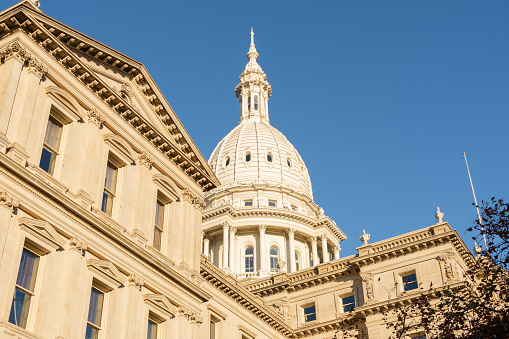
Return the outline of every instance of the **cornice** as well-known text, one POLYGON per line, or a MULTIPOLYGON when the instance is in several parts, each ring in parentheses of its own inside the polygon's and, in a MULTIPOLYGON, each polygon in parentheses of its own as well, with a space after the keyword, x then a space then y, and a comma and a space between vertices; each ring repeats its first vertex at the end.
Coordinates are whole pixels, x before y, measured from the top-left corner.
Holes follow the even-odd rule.
POLYGON ((193 179, 204 190, 218 186, 219 182, 205 160, 169 105, 163 97, 141 63, 135 61, 41 13, 35 11, 27 6, 21 4, 0 15, 0 28, 4 33, 0 38, 15 31, 21 31, 37 44, 81 82, 89 90, 96 95, 108 106, 141 134, 161 152, 193 179), (98 77, 90 67, 83 63, 75 53, 75 49, 85 53, 101 62, 105 62, 118 71, 123 73, 138 86, 144 86, 140 91, 146 96, 155 114, 165 126, 170 136, 171 140, 159 131, 118 93, 98 77))
MULTIPOLYGON (((102 238, 113 246, 121 251, 126 256, 135 260, 143 266, 152 271, 163 276, 172 284, 179 285, 202 302, 209 300, 212 297, 206 292, 192 282, 183 277, 173 269, 167 257, 161 254, 139 246, 136 242, 126 236, 125 232, 119 232, 118 226, 114 223, 108 222, 107 218, 101 218, 101 214, 84 208, 64 193, 30 172, 2 153, 0 153, 0 173, 4 174, 21 186, 51 205, 75 221, 94 234, 102 238)), ((30 201, 21 201, 19 205, 30 204, 30 201)), ((87 247, 90 249, 91 245, 87 247)))
POLYGON ((292 329, 284 320, 280 315, 273 311, 264 303, 262 299, 252 294, 241 285, 238 284, 236 279, 226 274, 209 262, 203 254, 201 256, 201 276, 205 279, 213 286, 229 297, 234 300, 240 305, 274 328, 276 330, 287 337, 292 335, 292 329))
POLYGON ((202 220, 205 221, 221 215, 227 215, 234 219, 240 219, 258 217, 274 218, 290 220, 309 226, 310 228, 317 229, 321 227, 325 227, 333 234, 336 236, 338 241, 342 241, 346 239, 346 236, 331 219, 325 216, 317 219, 310 217, 298 212, 277 208, 255 208, 257 207, 236 208, 228 204, 204 211, 202 216, 202 220))

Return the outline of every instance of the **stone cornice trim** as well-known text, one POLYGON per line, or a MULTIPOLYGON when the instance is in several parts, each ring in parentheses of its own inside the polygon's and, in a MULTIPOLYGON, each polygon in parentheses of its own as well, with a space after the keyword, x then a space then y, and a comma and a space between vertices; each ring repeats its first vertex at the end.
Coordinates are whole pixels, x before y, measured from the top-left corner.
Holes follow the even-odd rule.
MULTIPOLYGON (((130 257, 137 261, 142 265, 159 274, 166 278, 169 282, 182 287, 203 302, 208 300, 212 297, 206 292, 196 285, 183 277, 173 269, 168 258, 162 254, 149 251, 139 246, 125 234, 120 232, 115 226, 98 217, 94 212, 84 208, 69 197, 42 180, 19 165, 4 154, 0 152, 0 172, 9 177, 28 190, 53 206, 71 218, 107 241, 130 257)), ((23 206, 23 202, 19 205, 23 206)))
POLYGON ((207 259, 202 253, 201 258, 201 276, 205 279, 213 286, 235 301, 240 305, 252 313, 271 326, 276 330, 286 336, 290 336, 293 330, 288 326, 280 315, 273 311, 264 303, 262 299, 252 294, 237 283, 236 279, 222 272, 207 260, 207 259))
POLYGON ((10 58, 13 57, 17 58, 24 66, 28 67, 29 72, 33 72, 40 78, 48 72, 48 68, 39 60, 35 57, 31 55, 23 45, 20 42, 16 41, 7 46, 0 50, 0 63, 4 62, 10 58))
MULTIPOLYGON (((104 46, 87 37, 88 44, 77 40, 72 34, 86 38, 81 34, 45 15, 34 11, 25 6, 21 6, 4 13, 0 19, 0 29, 9 32, 16 30, 23 32, 80 81, 93 93, 141 134, 205 190, 218 186, 219 182, 211 170, 203 157, 174 113, 170 117, 168 113, 161 118, 164 125, 168 126, 168 130, 173 140, 169 139, 160 132, 145 118, 115 91, 111 88, 86 65, 78 58, 72 50, 82 48, 89 48, 96 44, 99 48, 92 48, 98 53, 103 53, 99 49, 106 49, 104 46), (43 20, 43 25, 37 19, 43 20), (165 116, 168 121, 163 122, 165 116), (14 11, 20 8, 21 12, 14 11), (66 34, 63 30, 71 32, 66 34)), ((142 65, 141 70, 127 63, 123 64, 119 59, 107 55, 115 66, 120 64, 121 71, 129 69, 137 74, 133 81, 139 83, 144 76, 150 77, 142 65)), ((151 94, 151 101, 159 100, 157 94, 151 94)), ((165 105, 169 106, 164 99, 165 105)))

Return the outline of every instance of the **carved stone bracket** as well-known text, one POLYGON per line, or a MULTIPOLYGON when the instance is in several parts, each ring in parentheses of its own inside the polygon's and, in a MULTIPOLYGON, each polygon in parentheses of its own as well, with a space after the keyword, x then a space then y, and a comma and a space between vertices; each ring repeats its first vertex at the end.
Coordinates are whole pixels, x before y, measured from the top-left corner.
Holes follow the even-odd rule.
POLYGON ((0 205, 6 206, 6 207, 11 209, 12 210, 19 207, 19 201, 16 199, 10 196, 7 192, 3 191, 1 191, 0 194, 0 205))
POLYGON ((2 63, 11 58, 14 57, 21 61, 25 67, 27 67, 29 72, 33 73, 40 78, 48 72, 48 68, 40 61, 28 52, 18 41, 12 43, 2 50, 0 52, 0 62, 2 63))
POLYGON ((377 302, 376 298, 375 300, 373 281, 373 277, 370 273, 365 275, 361 275, 361 281, 363 282, 365 293, 365 304, 371 304, 377 302))
POLYGON ((144 285, 144 279, 137 275, 133 273, 128 276, 128 284, 136 287, 137 289, 141 290, 141 289, 144 285))
POLYGON ((75 236, 73 236, 70 241, 70 245, 72 249, 73 248, 77 250, 83 255, 84 255, 88 248, 88 244, 82 240, 75 236))
POLYGON ((149 169, 151 169, 152 166, 154 161, 153 158, 148 152, 144 151, 138 154, 138 156, 140 165, 144 165, 145 166, 149 169))
POLYGON ((442 254, 437 257, 437 260, 439 260, 442 273, 444 279, 444 283, 452 281, 456 281, 458 277, 458 273, 456 269, 456 263, 454 254, 449 252, 449 253, 442 254))
POLYGON ((105 119, 104 115, 97 110, 96 108, 91 108, 93 109, 89 110, 86 112, 88 120, 89 123, 93 123, 98 127, 99 127, 104 123, 105 119))
POLYGON ((202 210, 205 206, 206 205, 203 198, 199 196, 189 189, 185 188, 187 189, 182 190, 182 194, 183 200, 191 203, 195 209, 199 209, 202 210))

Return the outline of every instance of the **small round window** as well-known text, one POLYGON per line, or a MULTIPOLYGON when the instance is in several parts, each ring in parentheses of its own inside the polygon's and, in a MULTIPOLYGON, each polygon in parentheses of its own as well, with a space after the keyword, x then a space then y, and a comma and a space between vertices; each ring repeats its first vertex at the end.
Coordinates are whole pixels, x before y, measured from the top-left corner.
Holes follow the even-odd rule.
POLYGON ((251 160, 251 155, 248 151, 248 153, 246 153, 245 160, 246 162, 250 162, 251 160))
POLYGON ((230 162, 230 157, 228 157, 230 156, 226 157, 225 164, 225 166, 228 166, 230 162))
POLYGON ((287 158, 287 163, 288 167, 291 167, 292 163, 291 165, 291 161, 290 158, 287 158))
POLYGON ((267 156, 267 160, 268 162, 272 162, 273 161, 273 157, 272 154, 268 154, 267 156))

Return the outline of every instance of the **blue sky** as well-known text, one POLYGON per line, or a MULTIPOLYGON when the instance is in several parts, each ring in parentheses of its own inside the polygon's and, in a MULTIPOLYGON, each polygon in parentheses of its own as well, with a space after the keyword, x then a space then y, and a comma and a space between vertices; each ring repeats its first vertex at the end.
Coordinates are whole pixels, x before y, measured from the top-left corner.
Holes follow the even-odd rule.
POLYGON ((380 240, 434 224, 434 210, 439 206, 451 224, 471 247, 470 235, 464 230, 473 224, 475 211, 462 152, 466 152, 479 201, 493 196, 509 199, 509 157, 507 131, 509 124, 509 1, 239 1, 85 1, 41 0, 43 12, 145 64, 154 79, 207 160, 215 145, 238 123, 238 104, 233 90, 247 61, 250 28, 254 26, 256 47, 260 54, 259 63, 267 74, 273 90, 269 105, 271 123, 287 136, 302 156, 310 173, 315 200, 349 237, 342 245, 342 256, 355 253, 363 227, 371 234, 371 242, 380 240))

